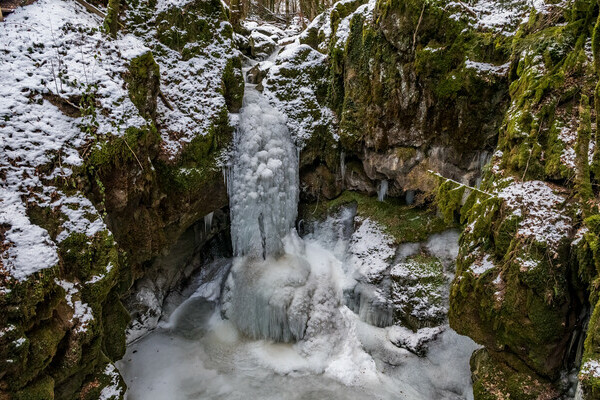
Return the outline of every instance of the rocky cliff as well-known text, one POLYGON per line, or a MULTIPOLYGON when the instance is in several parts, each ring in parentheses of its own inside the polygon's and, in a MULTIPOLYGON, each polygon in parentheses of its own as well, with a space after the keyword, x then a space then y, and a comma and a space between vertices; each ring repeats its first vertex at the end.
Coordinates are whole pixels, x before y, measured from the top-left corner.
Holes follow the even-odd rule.
MULTIPOLYGON (((457 270, 451 293, 450 321, 453 328, 485 346, 471 357, 475 399, 508 398, 530 399, 557 398, 574 389, 573 380, 567 376, 579 367, 580 394, 584 398, 599 398, 598 386, 597 295, 598 176, 597 125, 598 40, 596 36, 598 7, 595 1, 555 2, 443 2, 347 1, 338 3, 311 23, 299 40, 318 54, 328 55, 319 65, 328 71, 328 80, 316 80, 319 107, 331 109, 335 116, 333 133, 318 129, 305 143, 302 174, 305 199, 334 198, 345 188, 373 194, 386 182, 390 194, 411 202, 434 198, 442 215, 463 225, 457 270)), ((267 75, 265 88, 282 83, 267 75)))
MULTIPOLYGON (((600 162, 597 131, 599 58, 598 5, 590 0, 563 2, 488 1, 348 0, 336 3, 271 59, 260 62, 249 74, 269 101, 284 113, 301 153, 301 186, 303 201, 358 200, 359 213, 379 214, 396 243, 425 240, 420 235, 446 225, 428 214, 405 228, 395 209, 413 216, 412 208, 378 208, 375 202, 343 190, 398 197, 403 203, 436 204, 441 217, 462 227, 461 246, 450 297, 450 326, 484 346, 471 359, 475 399, 552 399, 569 393, 573 386, 567 375, 579 369, 580 395, 587 399, 600 398, 600 315, 598 285, 600 273, 598 197, 600 162)), ((206 242, 227 248, 227 195, 222 171, 243 94, 242 53, 264 59, 287 34, 273 26, 233 32, 226 7, 218 0, 196 0, 177 6, 165 1, 131 2, 104 21, 73 2, 39 0, 7 17, 0 58, 13 85, 0 87, 0 255, 0 397, 28 399, 56 398, 119 399, 125 387, 113 363, 124 354, 127 326, 131 335, 156 324, 164 297, 191 274, 206 242)), ((417 272, 408 270, 394 283, 406 287, 417 272)), ((426 259, 406 266, 430 265, 426 259)), ((412 313, 403 309, 401 319, 412 313)))
POLYGON ((130 3, 121 13, 118 25, 128 29, 112 38, 104 34, 103 20, 74 2, 43 0, 17 10, 5 20, 1 61, 12 85, 3 85, 0 129, 2 133, 0 217, 0 270, 0 397, 24 399, 121 399, 125 386, 112 362, 123 357, 130 313, 144 321, 151 317, 152 305, 134 299, 139 290, 129 288, 142 277, 160 274, 163 278, 152 283, 165 293, 191 271, 173 271, 164 261, 180 240, 187 240, 191 250, 214 237, 222 227, 220 209, 228 205, 222 171, 223 155, 233 136, 227 112, 239 109, 243 92, 240 58, 233 44, 233 33, 226 10, 220 1, 196 1, 179 8, 165 3, 130 3), (198 222, 197 235, 181 235, 198 222))

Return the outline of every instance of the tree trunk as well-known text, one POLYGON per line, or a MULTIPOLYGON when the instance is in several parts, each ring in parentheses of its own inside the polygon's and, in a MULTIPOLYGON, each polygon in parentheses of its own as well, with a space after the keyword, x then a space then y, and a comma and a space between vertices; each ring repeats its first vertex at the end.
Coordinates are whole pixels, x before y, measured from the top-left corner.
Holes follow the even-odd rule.
POLYGON ((239 27, 240 22, 242 18, 242 4, 241 0, 231 0, 230 5, 230 22, 232 25, 234 29, 234 31, 237 31, 239 27))
POLYGON ((116 37, 119 27, 120 0, 109 0, 107 10, 107 14, 104 23, 105 30, 113 37, 116 37))

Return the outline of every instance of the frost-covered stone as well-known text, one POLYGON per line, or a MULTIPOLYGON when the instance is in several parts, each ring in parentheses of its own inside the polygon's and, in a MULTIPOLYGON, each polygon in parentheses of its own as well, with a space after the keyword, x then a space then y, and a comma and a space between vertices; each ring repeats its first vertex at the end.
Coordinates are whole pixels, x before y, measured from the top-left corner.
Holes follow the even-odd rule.
POLYGON ((414 330, 425 327, 438 325, 444 321, 447 311, 445 304, 447 280, 443 270, 443 265, 436 258, 420 256, 411 257, 404 261, 393 266, 390 272, 392 283, 392 298, 395 320, 399 321, 404 325, 414 330))
POLYGON ((272 38, 260 32, 255 30, 250 34, 249 39, 249 43, 251 50, 251 54, 254 58, 261 59, 267 58, 270 54, 274 51, 277 44, 272 38))

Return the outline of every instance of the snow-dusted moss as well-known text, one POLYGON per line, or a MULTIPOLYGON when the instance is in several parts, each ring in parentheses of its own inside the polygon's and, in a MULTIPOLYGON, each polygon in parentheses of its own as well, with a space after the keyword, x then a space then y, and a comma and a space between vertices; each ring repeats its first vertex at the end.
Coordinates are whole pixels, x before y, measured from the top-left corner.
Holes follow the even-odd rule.
POLYGON ((447 294, 446 285, 448 279, 444 273, 444 268, 442 264, 436 257, 417 255, 397 264, 391 269, 390 274, 392 281, 392 296, 395 318, 402 326, 406 326, 414 330, 430 326, 437 326, 445 320, 447 312, 446 305, 446 298, 447 294))

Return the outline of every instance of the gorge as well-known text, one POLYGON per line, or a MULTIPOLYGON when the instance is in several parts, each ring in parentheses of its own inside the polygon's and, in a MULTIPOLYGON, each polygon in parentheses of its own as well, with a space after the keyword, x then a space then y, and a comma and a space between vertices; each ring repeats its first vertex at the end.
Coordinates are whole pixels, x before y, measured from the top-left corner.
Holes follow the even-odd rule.
POLYGON ((0 398, 14 399, 486 399, 600 399, 598 279, 600 268, 598 105, 600 5, 593 0, 469 0, 361 0, 280 2, 200 0, 103 1, 41 0, 19 3, 0 23, 0 398))

